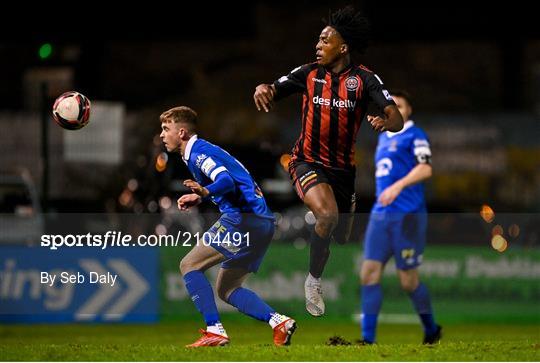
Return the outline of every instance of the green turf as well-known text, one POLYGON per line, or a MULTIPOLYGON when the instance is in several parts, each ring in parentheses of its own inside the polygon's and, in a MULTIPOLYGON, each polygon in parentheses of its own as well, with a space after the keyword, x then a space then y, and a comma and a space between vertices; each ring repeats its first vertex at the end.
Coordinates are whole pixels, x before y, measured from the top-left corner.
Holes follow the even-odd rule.
POLYGON ((190 322, 150 325, 0 325, 0 359, 10 361, 206 361, 404 361, 538 361, 540 357, 540 327, 533 325, 448 325, 444 327, 444 335, 442 343, 431 347, 419 345, 422 338, 421 328, 417 325, 381 325, 379 329, 379 344, 375 346, 328 346, 324 344, 332 335, 338 335, 349 341, 353 341, 359 337, 358 327, 352 323, 330 323, 320 319, 299 320, 299 327, 290 347, 275 347, 271 345, 271 329, 265 324, 247 321, 224 322, 231 338, 231 346, 219 348, 187 349, 183 346, 198 338, 197 329, 200 324, 190 322))

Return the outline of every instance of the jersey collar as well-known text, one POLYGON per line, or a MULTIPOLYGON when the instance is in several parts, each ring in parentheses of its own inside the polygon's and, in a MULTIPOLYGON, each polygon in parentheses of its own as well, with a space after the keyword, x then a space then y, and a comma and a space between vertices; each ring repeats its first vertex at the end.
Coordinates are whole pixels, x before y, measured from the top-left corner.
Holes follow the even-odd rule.
POLYGON ((195 134, 191 136, 186 146, 183 157, 184 161, 188 161, 190 157, 192 146, 193 148, 193 145, 198 138, 197 134, 195 134))
POLYGON ((409 120, 405 122, 403 127, 401 131, 395 132, 386 131, 386 136, 389 138, 394 137, 392 136, 398 135, 404 132, 411 127, 414 126, 414 122, 411 120, 409 120))
POLYGON ((323 67, 326 73, 327 73, 334 76, 340 76, 347 73, 352 69, 353 69, 354 65, 352 62, 344 68, 344 69, 337 73, 334 73, 327 69, 328 68, 323 67))

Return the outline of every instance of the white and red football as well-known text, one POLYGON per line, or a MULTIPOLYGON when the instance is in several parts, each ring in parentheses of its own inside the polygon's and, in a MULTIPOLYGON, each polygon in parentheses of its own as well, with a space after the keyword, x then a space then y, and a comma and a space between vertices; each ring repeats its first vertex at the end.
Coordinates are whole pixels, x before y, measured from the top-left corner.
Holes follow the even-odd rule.
POLYGON ((90 117, 90 112, 91 104, 89 99, 81 93, 74 91, 70 91, 62 94, 55 100, 52 111, 53 117, 56 123, 63 128, 69 130, 76 130, 81 128, 88 124, 90 117))

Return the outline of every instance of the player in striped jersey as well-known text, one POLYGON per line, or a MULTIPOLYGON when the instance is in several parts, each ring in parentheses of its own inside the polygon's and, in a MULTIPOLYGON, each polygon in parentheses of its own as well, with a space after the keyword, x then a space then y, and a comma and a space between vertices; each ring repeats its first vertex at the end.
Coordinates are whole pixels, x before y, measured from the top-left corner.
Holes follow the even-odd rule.
POLYGON ((367 115, 368 121, 376 131, 399 131, 403 126, 402 118, 380 77, 364 66, 351 61, 351 51, 362 52, 367 46, 369 26, 367 20, 349 6, 331 14, 328 24, 321 32, 316 48, 316 62, 298 67, 272 84, 262 84, 256 87, 254 98, 257 109, 268 112, 275 101, 296 93, 302 93, 302 131, 293 149, 289 172, 296 191, 304 203, 314 214, 317 220, 310 238, 310 266, 305 285, 306 309, 314 316, 324 315, 325 307, 322 297, 321 277, 330 252, 329 246, 332 236, 340 244, 348 240, 352 224, 352 215, 339 219, 339 213, 350 213, 355 211, 354 181, 355 177, 355 159, 354 150, 357 132, 370 104, 374 104, 383 112, 379 115, 367 115))

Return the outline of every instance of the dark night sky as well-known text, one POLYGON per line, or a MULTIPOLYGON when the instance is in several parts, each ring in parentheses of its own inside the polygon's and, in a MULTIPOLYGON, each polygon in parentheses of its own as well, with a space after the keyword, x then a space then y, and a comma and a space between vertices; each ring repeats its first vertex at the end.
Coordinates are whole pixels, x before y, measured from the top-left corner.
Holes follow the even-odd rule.
POLYGON ((246 2, 240 6, 234 2, 188 4, 184 2, 176 4, 172 3, 153 6, 146 4, 142 7, 132 6, 128 9, 120 7, 89 6, 75 15, 66 13, 66 23, 54 20, 65 18, 56 14, 56 10, 63 12, 62 8, 49 8, 35 11, 41 15, 15 25, 4 22, 1 26, 0 41, 36 41, 52 37, 68 41, 81 40, 109 40, 120 39, 145 40, 175 38, 179 36, 188 36, 197 38, 244 37, 254 33, 254 15, 258 3, 296 13, 302 17, 302 9, 313 7, 324 9, 335 9, 343 5, 351 3, 364 12, 372 21, 375 34, 379 40, 458 39, 494 39, 522 37, 527 38, 540 36, 535 13, 527 6, 521 6, 520 2, 446 1, 419 2, 386 0, 382 1, 272 1, 246 2))
MULTIPOLYGON (((21 107, 20 75, 28 67, 44 65, 35 54, 41 43, 51 42, 57 47, 67 44, 80 44, 85 55, 78 69, 85 68, 84 72, 77 72, 88 78, 96 79, 93 66, 100 64, 100 59, 93 59, 101 54, 105 44, 116 41, 147 44, 188 39, 192 41, 257 39, 260 4, 264 7, 305 17, 306 8, 312 8, 309 17, 316 13, 323 17, 329 11, 350 3, 345 1, 254 1, 239 5, 231 2, 190 4, 180 3, 173 5, 161 3, 157 5, 132 6, 128 9, 94 4, 72 14, 51 13, 64 7, 36 9, 32 18, 19 20, 15 23, 1 22, 0 27, 0 66, 3 71, 3 83, 12 85, 2 92, 3 102, 10 108, 21 107)), ((504 68, 508 70, 520 67, 522 54, 521 44, 528 39, 540 39, 540 27, 536 26, 535 13, 517 5, 468 1, 450 1, 421 4, 417 2, 388 0, 384 1, 354 1, 354 6, 365 13, 372 23, 373 39, 380 45, 419 41, 433 42, 444 41, 487 41, 501 45, 504 68)), ((512 72, 508 71, 507 89, 515 89, 519 80, 512 72)), ((20 19, 18 14, 5 14, 6 18, 20 19)), ((293 29, 295 24, 274 24, 293 29)))

